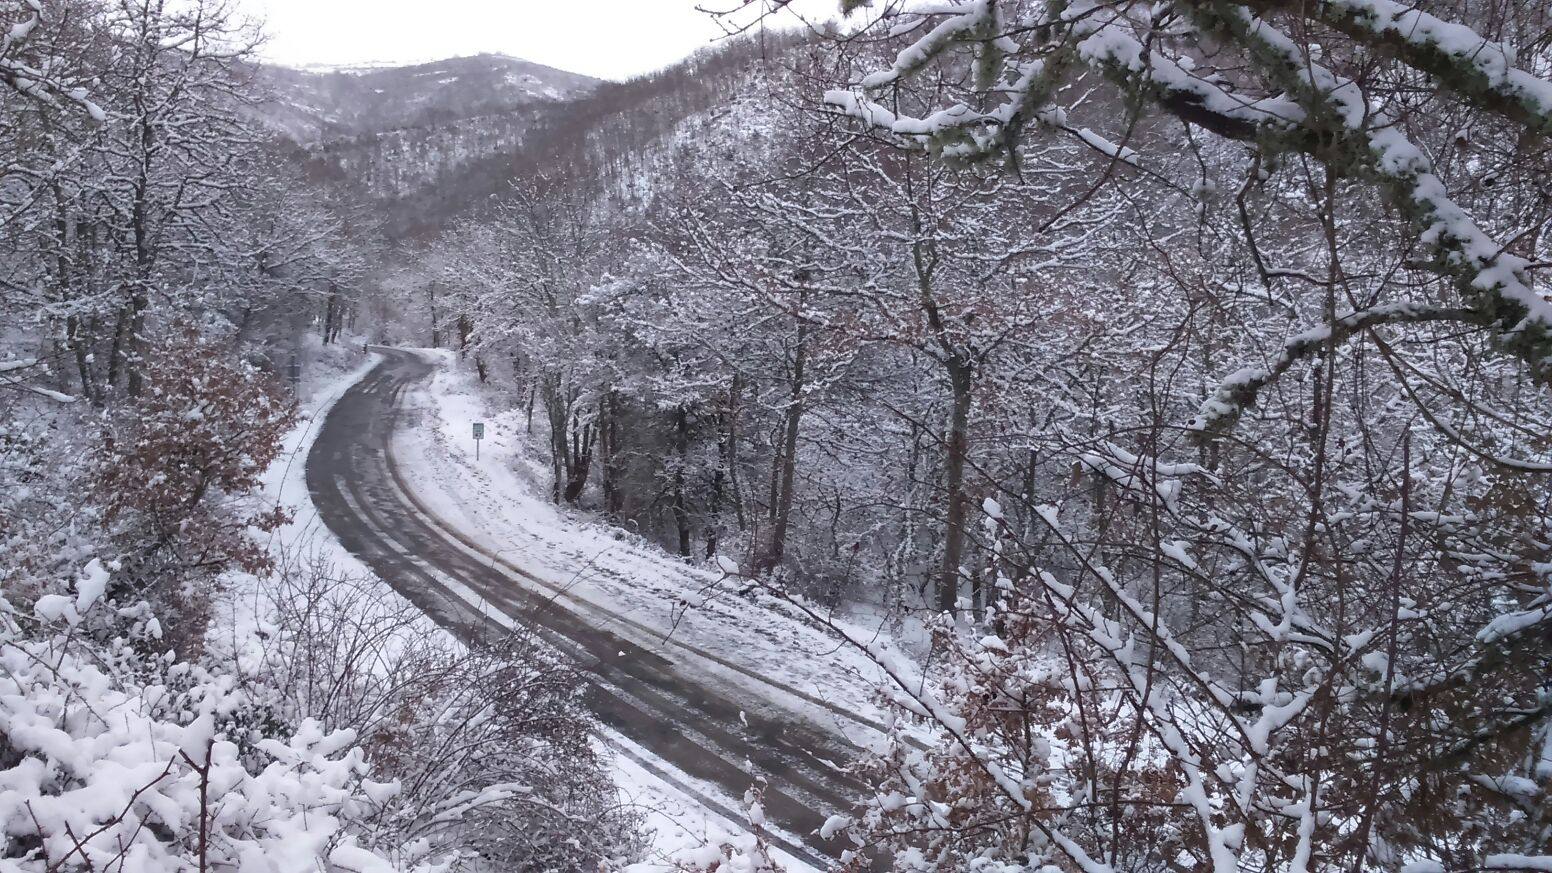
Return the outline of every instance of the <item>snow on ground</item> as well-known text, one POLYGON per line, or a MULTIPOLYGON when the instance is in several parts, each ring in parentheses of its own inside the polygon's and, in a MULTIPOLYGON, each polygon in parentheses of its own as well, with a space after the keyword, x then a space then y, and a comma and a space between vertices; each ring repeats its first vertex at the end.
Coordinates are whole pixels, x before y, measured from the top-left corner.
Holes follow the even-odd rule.
MULTIPOLYGON (((549 471, 535 452, 520 409, 492 415, 473 376, 447 351, 416 350, 440 364, 434 376, 404 396, 405 410, 394 436, 393 457, 412 493, 434 514, 509 563, 566 592, 564 598, 622 634, 679 662, 691 661, 702 673, 725 683, 752 707, 777 707, 864 744, 877 735, 846 714, 878 722, 882 718, 871 697, 878 669, 854 648, 837 642, 829 633, 799 618, 792 606, 765 595, 739 596, 723 574, 693 567, 625 531, 553 504, 548 498, 549 471), (487 425, 478 461, 471 433, 475 420, 487 425)), ((865 640, 882 636, 882 631, 849 625, 848 632, 865 640)))
MULTIPOLYGON (((747 831, 744 827, 708 810, 705 804, 666 782, 632 757, 650 757, 648 753, 622 736, 610 732, 610 741, 623 751, 616 756, 616 778, 623 800, 643 811, 645 816, 644 826, 653 834, 653 845, 647 858, 627 868, 623 873, 666 873, 675 869, 675 859, 683 859, 705 846, 716 846, 742 835, 747 831)), ((788 873, 818 873, 818 869, 773 846, 770 851, 788 873)), ((719 797, 723 794, 716 786, 679 774, 676 778, 711 797, 719 797)), ((795 843, 802 841, 788 835, 795 843)))
MULTIPOLYGON (((320 518, 312 502, 305 480, 306 458, 330 409, 343 393, 367 375, 380 359, 378 353, 363 354, 359 343, 347 342, 329 346, 316 345, 308 350, 309 367, 304 370, 298 398, 302 413, 298 426, 286 437, 284 451, 263 477, 263 498, 291 508, 295 513, 291 522, 275 531, 268 542, 276 559, 294 564, 325 561, 343 576, 373 579, 371 571, 339 543, 320 518)), ((737 811, 742 805, 716 786, 691 778, 620 736, 605 730, 601 739, 614 763, 622 802, 641 810, 652 842, 646 858, 629 868, 627 873, 655 873, 674 869, 673 859, 688 851, 746 833, 745 825, 708 807, 737 811)), ((240 574, 232 579, 226 605, 235 619, 225 624, 237 636, 254 630, 265 601, 264 581, 240 574)), ((379 601, 396 609, 401 597, 384 582, 379 601)), ((791 873, 805 873, 813 868, 779 853, 791 873)))

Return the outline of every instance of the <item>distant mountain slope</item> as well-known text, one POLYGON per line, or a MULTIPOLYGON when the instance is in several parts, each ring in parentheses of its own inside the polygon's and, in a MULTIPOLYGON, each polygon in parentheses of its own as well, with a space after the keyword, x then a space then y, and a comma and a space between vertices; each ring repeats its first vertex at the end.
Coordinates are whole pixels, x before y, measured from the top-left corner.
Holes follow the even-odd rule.
POLYGON ((541 114, 565 102, 585 97, 601 83, 597 79, 506 56, 487 54, 412 65, 298 69, 268 65, 255 65, 251 74, 269 98, 253 107, 253 114, 305 164, 312 178, 344 185, 369 201, 406 206, 413 215, 413 203, 478 162, 514 153, 541 114))
POLYGON ((806 38, 797 33, 725 41, 664 69, 623 82, 605 82, 503 56, 485 55, 406 67, 370 67, 304 71, 274 67, 259 68, 276 97, 259 109, 264 122, 292 143, 296 159, 304 163, 311 178, 353 190, 373 205, 391 238, 434 237, 449 220, 478 211, 510 191, 513 180, 539 173, 566 173, 590 180, 600 198, 599 209, 625 206, 651 196, 651 178, 673 171, 666 164, 693 151, 697 160, 733 160, 721 153, 744 152, 767 134, 766 122, 741 112, 749 78, 806 38))
POLYGON ((303 145, 399 129, 428 127, 480 116, 500 115, 519 108, 572 99, 588 93, 600 83, 597 79, 506 56, 489 54, 400 67, 360 67, 329 70, 302 70, 265 65, 257 73, 275 96, 259 109, 263 119, 276 129, 303 145))
POLYGON ((412 194, 413 209, 398 211, 401 232, 411 235, 434 233, 448 219, 484 208, 510 190, 511 181, 537 174, 565 174, 588 182, 598 197, 595 206, 600 209, 627 208, 651 197, 652 179, 674 172, 670 165, 675 158, 705 162, 735 161, 769 134, 767 120, 747 113, 746 90, 760 87, 761 76, 790 66, 789 52, 809 42, 808 34, 792 30, 723 41, 666 68, 622 82, 604 82, 580 97, 536 110, 517 147, 468 163, 433 187, 412 194))

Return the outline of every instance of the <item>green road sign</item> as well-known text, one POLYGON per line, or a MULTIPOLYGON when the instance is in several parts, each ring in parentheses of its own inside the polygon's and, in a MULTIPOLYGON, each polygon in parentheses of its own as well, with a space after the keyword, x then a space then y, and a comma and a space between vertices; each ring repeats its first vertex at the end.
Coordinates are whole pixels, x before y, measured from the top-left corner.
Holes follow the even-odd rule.
POLYGON ((483 439, 484 433, 484 424, 481 422, 475 422, 473 425, 473 437, 475 440, 479 440, 483 439))

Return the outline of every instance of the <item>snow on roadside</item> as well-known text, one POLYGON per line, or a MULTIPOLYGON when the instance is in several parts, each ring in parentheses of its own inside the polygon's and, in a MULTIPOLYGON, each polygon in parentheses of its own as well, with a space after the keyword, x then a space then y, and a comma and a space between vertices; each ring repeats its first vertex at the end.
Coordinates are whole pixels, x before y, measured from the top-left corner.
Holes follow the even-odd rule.
MULTIPOLYGON (((432 378, 405 393, 406 413, 394 435, 393 456, 408 487, 432 512, 503 559, 564 590, 574 599, 648 627, 651 633, 617 624, 610 627, 674 660, 694 659, 697 669, 742 692, 739 699, 796 714, 859 743, 871 742, 874 734, 836 710, 882 721, 871 694, 880 673, 866 657, 796 615, 789 605, 767 595, 736 596, 720 573, 694 567, 622 530, 554 505, 547 497, 549 473, 530 451, 531 442, 519 409, 492 415, 474 378, 446 350, 414 350, 440 364, 432 378), (754 678, 767 677, 826 703, 825 707, 754 678), (487 424, 478 462, 471 433, 475 420, 487 424), (682 643, 714 656, 710 660, 676 643, 682 643)), ((881 638, 884 631, 852 626, 848 631, 862 640, 881 638)))
MULTIPOLYGON (((369 373, 381 358, 377 353, 363 354, 359 342, 324 345, 311 337, 298 396, 298 424, 284 437, 282 451, 261 477, 259 498, 267 507, 280 506, 293 512, 291 521, 267 534, 252 533, 263 541, 276 565, 274 574, 309 565, 328 566, 344 577, 371 579, 374 575, 331 534, 313 506, 306 482, 306 459, 328 413, 340 396, 369 373)), ((209 634, 227 634, 221 641, 244 668, 250 667, 249 661, 261 657, 254 650, 253 641, 268 634, 267 622, 274 585, 270 580, 235 571, 223 579, 222 597, 217 609, 224 614, 221 621, 213 622, 209 634)), ((385 583, 380 586, 391 597, 398 598, 385 583)))
MULTIPOLYGON (((742 824, 731 822, 685 792, 668 783, 635 760, 633 756, 650 756, 647 752, 620 735, 608 731, 610 743, 623 752, 616 755, 616 779, 623 801, 645 812, 644 826, 653 834, 653 846, 647 858, 626 868, 624 873, 669 873, 683 868, 675 864, 690 859, 704 850, 741 837, 748 832, 742 824)), ((716 798, 724 808, 741 809, 733 799, 725 797, 718 787, 679 773, 674 778, 705 796, 716 798)), ((773 846, 771 851, 787 873, 818 873, 818 869, 773 846)), ((789 834, 787 838, 795 842, 797 838, 789 834)))
POLYGON ((306 480, 307 457, 331 408, 344 393, 367 375, 382 358, 377 352, 363 354, 359 343, 351 342, 322 345, 315 342, 316 348, 310 349, 299 392, 300 422, 286 437, 281 454, 262 478, 264 499, 292 509, 296 513, 290 523, 276 530, 270 542, 271 552, 279 560, 323 559, 347 575, 370 576, 370 571, 336 539, 323 523, 312 503, 306 480))

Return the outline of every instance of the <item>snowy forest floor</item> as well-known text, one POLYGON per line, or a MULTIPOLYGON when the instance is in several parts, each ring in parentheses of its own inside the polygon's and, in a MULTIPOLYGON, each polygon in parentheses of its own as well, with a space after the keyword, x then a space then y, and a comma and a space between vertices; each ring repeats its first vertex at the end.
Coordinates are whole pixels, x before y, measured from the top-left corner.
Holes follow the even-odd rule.
MULTIPOLYGON (((415 496, 445 524, 523 570, 578 611, 726 686, 750 710, 777 708, 864 744, 877 735, 843 712, 878 719, 869 691, 876 677, 870 663, 798 617, 777 598, 735 594, 721 574, 693 568, 632 535, 577 512, 564 510, 547 501, 548 473, 536 450, 518 412, 491 415, 478 383, 446 352, 420 351, 439 364, 434 377, 406 395, 392 455, 415 496), (477 462, 470 434, 472 421, 486 421, 486 437, 477 462)), ((319 348, 298 392, 305 419, 287 439, 285 452, 266 477, 266 496, 296 510, 295 520, 274 534, 270 544, 278 558, 293 562, 327 562, 346 575, 371 576, 370 571, 338 542, 320 520, 306 488, 304 460, 332 403, 372 368, 377 355, 363 356, 357 344, 319 348)), ((682 853, 741 832, 743 827, 651 771, 674 768, 653 758, 646 767, 629 755, 614 755, 622 800, 641 809, 652 838, 652 859, 632 869, 636 873, 666 869, 682 853)), ((715 800, 723 810, 742 806, 719 789, 673 771, 673 780, 715 800)), ((629 748, 628 740, 610 733, 615 748, 629 748)), ((400 597, 383 582, 383 598, 400 597)), ((793 858, 788 870, 809 869, 793 858)), ((849 630, 866 638, 872 631, 854 627, 849 630)))

